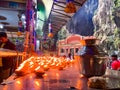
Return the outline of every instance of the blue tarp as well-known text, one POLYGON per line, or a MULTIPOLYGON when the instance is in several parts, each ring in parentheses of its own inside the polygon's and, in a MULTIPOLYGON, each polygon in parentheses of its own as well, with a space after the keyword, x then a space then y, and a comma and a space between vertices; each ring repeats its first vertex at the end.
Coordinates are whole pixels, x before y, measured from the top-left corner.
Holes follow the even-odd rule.
POLYGON ((93 35, 94 31, 94 26, 92 20, 92 18, 94 15, 95 10, 98 8, 98 0, 87 0, 85 3, 78 11, 71 19, 69 23, 68 22, 67 27, 70 32, 70 33, 79 34, 85 36, 89 36, 93 35))

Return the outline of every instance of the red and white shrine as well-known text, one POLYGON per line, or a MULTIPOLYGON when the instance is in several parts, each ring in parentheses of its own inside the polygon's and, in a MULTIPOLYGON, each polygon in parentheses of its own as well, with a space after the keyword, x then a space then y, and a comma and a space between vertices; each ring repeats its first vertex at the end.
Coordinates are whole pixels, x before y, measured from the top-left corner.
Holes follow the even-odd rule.
POLYGON ((61 40, 58 41, 58 55, 60 56, 64 56, 65 54, 65 56, 69 54, 69 53, 73 53, 71 54, 76 55, 78 50, 81 48, 80 40, 83 39, 83 36, 81 36, 77 34, 73 34, 69 36, 65 39, 61 40))

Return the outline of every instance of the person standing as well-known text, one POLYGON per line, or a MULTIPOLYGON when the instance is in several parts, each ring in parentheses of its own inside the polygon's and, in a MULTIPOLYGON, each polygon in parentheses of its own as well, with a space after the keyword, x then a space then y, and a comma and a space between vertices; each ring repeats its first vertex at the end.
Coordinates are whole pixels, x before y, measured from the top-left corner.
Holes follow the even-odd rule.
MULTIPOLYGON (((11 70, 13 67, 13 59, 14 61, 15 57, 0 57, 0 83, 5 79, 7 79, 11 74, 11 70)), ((12 50, 16 50, 16 46, 8 39, 6 32, 0 32, 0 48, 12 50)))
POLYGON ((112 55, 111 58, 112 60, 111 65, 111 69, 115 70, 119 70, 120 68, 120 61, 118 59, 117 55, 112 55))

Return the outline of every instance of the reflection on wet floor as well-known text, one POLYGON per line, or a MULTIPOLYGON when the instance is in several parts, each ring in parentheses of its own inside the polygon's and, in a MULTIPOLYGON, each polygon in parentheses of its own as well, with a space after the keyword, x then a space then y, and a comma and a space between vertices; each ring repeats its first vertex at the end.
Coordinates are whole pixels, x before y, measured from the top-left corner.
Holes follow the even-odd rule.
MULTIPOLYGON (((12 75, 8 80, 6 84, 7 85, 0 85, 0 90, 97 90, 99 89, 94 89, 88 88, 87 84, 88 80, 89 79, 85 77, 79 73, 78 67, 76 63, 72 64, 71 66, 67 67, 62 70, 54 69, 50 69, 47 71, 45 71, 45 75, 44 73, 43 78, 41 77, 37 77, 34 73, 28 74, 24 76, 19 77, 15 77, 15 74, 12 75)), ((108 79, 109 84, 110 83, 112 79, 107 78, 105 79, 108 79)), ((116 83, 115 81, 117 80, 112 80, 116 83)), ((110 84, 111 85, 114 83, 110 84)), ((118 81, 120 81, 119 79, 118 81)))

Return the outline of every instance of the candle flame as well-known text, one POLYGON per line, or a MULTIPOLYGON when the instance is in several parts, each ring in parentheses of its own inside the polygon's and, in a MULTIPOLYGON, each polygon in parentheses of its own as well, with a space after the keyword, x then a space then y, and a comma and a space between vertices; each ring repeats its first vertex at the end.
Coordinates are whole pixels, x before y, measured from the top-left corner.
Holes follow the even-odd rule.
POLYGON ((36 72, 39 68, 40 70, 40 66, 39 66, 35 69, 36 72))
POLYGON ((40 83, 37 81, 35 81, 35 84, 38 86, 40 86, 40 83))
POLYGON ((20 81, 16 81, 16 83, 20 85, 22 83, 20 81))

